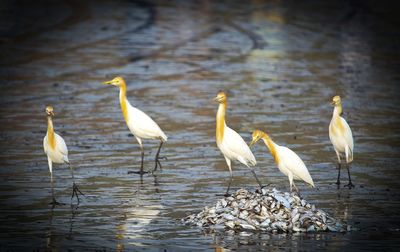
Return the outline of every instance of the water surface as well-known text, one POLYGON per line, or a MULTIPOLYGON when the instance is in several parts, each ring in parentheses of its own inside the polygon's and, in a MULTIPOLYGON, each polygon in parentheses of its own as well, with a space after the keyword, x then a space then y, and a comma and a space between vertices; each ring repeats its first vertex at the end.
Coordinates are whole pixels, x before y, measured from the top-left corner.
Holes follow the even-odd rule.
MULTIPOLYGON (((399 177, 399 67, 400 60, 398 18, 393 6, 360 2, 334 1, 309 1, 305 3, 274 1, 252 1, 248 3, 203 1, 199 2, 175 1, 122 2, 106 1, 57 1, 27 2, 5 1, 1 3, 0 34, 0 97, 0 161, 1 249, 80 250, 87 249, 172 251, 234 249, 253 251, 257 248, 307 250, 324 248, 334 250, 379 249, 397 249, 400 236, 399 177), (221 88, 228 93, 227 123, 249 143, 252 129, 268 131, 277 143, 290 147, 305 161, 318 189, 311 189, 299 183, 303 197, 359 230, 343 234, 328 233, 312 234, 261 234, 203 231, 195 227, 182 226, 178 220, 215 202, 226 188, 229 174, 225 161, 215 144, 215 114, 218 106, 211 100, 221 88), (169 137, 161 153, 169 159, 162 162, 163 171, 141 177, 126 172, 140 168, 140 148, 125 125, 119 106, 117 88, 100 84, 118 75, 126 77, 129 101, 153 117, 169 137), (70 206, 71 182, 69 168, 60 164, 54 167, 57 200, 68 204, 53 209, 48 204, 51 200, 50 179, 42 142, 46 129, 44 109, 46 104, 53 104, 56 114, 54 121, 56 130, 64 137, 70 152, 69 157, 76 171, 77 183, 86 195, 79 206, 70 206), (351 167, 354 189, 336 188, 336 156, 329 140, 328 129, 332 111, 329 101, 336 94, 342 95, 345 117, 353 130, 355 141, 354 162, 351 167)), ((258 162, 256 169, 263 183, 288 191, 289 181, 279 172, 265 146, 257 144, 253 150, 258 162)), ((235 162, 233 190, 243 187, 254 190, 256 183, 246 167, 235 162)), ((152 170, 158 142, 145 140, 145 169, 152 170)), ((347 183, 347 173, 342 171, 343 184, 347 183)))

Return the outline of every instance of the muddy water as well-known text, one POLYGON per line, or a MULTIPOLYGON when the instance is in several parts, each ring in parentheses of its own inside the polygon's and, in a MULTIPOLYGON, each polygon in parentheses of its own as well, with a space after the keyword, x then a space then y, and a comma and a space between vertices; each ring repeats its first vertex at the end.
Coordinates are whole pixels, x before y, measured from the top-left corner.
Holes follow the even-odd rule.
MULTIPOLYGON (((400 237, 399 176, 399 75, 398 19, 391 6, 334 1, 321 3, 313 2, 301 4, 276 1, 253 1, 249 4, 202 2, 102 2, 61 1, 36 4, 5 1, 1 4, 0 111, 1 147, 0 191, 1 219, 0 248, 13 249, 46 249, 165 250, 171 251, 229 249, 253 250, 262 247, 270 249, 322 249, 396 248, 400 237), (249 141, 253 129, 267 130, 279 144, 289 146, 302 157, 315 181, 317 190, 300 185, 304 197, 330 213, 356 227, 359 231, 343 234, 233 234, 229 232, 208 233, 192 227, 181 226, 177 220, 216 201, 218 193, 225 192, 228 180, 227 166, 214 141, 216 104, 211 100, 220 88, 226 90, 229 98, 227 123, 249 141), (139 169, 141 151, 123 121, 118 102, 118 89, 99 84, 117 75, 124 76, 127 80, 129 101, 155 118, 170 138, 161 153, 169 159, 162 162, 163 171, 141 177, 126 172, 139 169), (351 168, 355 189, 336 188, 335 154, 328 138, 328 126, 332 111, 328 101, 335 93, 343 96, 344 116, 352 127, 355 140, 355 160, 351 168), (44 108, 47 103, 55 107, 55 128, 64 138, 69 148, 71 161, 75 168, 77 181, 85 195, 79 207, 70 205, 71 181, 68 166, 54 166, 57 199, 67 204, 53 209, 47 204, 51 201, 50 178, 42 144, 46 128, 44 108)), ((265 147, 258 143, 253 150, 258 162, 256 170, 263 182, 284 190, 288 190, 288 181, 277 169, 265 147)), ((242 187, 253 189, 257 184, 244 166, 234 163, 234 189, 242 187)), ((145 141, 145 169, 153 169, 157 142, 145 141)), ((347 174, 343 172, 343 182, 347 183, 347 174)))

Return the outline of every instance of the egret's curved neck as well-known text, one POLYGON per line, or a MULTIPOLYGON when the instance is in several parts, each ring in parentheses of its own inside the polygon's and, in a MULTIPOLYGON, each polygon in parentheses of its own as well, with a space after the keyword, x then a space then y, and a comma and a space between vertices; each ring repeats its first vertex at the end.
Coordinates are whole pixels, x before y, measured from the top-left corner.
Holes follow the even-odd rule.
POLYGON ((123 83, 118 87, 120 87, 120 91, 119 96, 122 113, 126 122, 128 122, 128 110, 126 96, 126 86, 125 82, 121 82, 123 83))
POLYGON ((226 102, 224 102, 219 104, 218 110, 216 118, 216 137, 217 143, 221 143, 223 139, 224 135, 225 125, 225 118, 226 106, 227 106, 226 102))
POLYGON ((333 116, 338 116, 342 115, 342 105, 340 104, 334 107, 333 116))
POLYGON ((265 144, 268 148, 276 163, 279 164, 279 158, 277 154, 276 147, 276 145, 267 134, 264 134, 264 136, 262 138, 265 144))
POLYGON ((335 106, 333 113, 332 119, 333 125, 333 130, 339 130, 340 134, 344 134, 345 129, 343 124, 342 122, 342 118, 340 116, 342 113, 342 107, 340 103, 339 105, 335 106))
POLYGON ((51 148, 54 149, 56 145, 54 129, 53 125, 52 118, 51 116, 47 116, 47 131, 48 141, 51 148))

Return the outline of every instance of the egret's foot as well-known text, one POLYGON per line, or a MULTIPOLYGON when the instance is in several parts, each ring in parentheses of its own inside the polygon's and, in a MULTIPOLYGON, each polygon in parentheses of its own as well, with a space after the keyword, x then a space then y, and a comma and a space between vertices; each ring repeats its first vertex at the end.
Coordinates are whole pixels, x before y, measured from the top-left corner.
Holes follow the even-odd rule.
POLYGON ((157 169, 159 166, 161 171, 162 170, 162 166, 159 160, 154 161, 156 162, 155 168, 152 170, 152 173, 156 171, 157 171, 157 169))
POLYGON ((150 171, 147 173, 153 176, 156 176, 157 174, 157 170, 155 169, 150 171))
POLYGON ((254 191, 257 193, 263 194, 262 193, 262 189, 269 187, 271 184, 266 184, 268 185, 261 186, 254 191))
POLYGON ((263 189, 271 186, 273 184, 271 183, 268 184, 260 187, 260 189, 263 189))
POLYGON ((83 194, 75 183, 73 183, 73 190, 72 194, 71 199, 75 196, 77 199, 79 205, 80 200, 79 199, 78 194, 80 194, 84 196, 84 194, 83 194))
POLYGON ((349 187, 347 188, 351 189, 355 187, 352 183, 353 182, 349 182, 348 184, 343 187, 349 187))
POLYGON ((302 197, 299 190, 298 189, 296 190, 297 189, 293 189, 292 188, 291 193, 293 193, 299 197, 302 198, 302 197))
POLYGON ((66 205, 63 203, 59 203, 61 202, 55 201, 57 200, 53 197, 52 201, 48 204, 53 206, 53 207, 57 205, 66 205))
POLYGON ((160 160, 161 159, 168 160, 166 156, 161 156, 163 157, 157 157, 155 161, 155 167, 153 171, 153 172, 157 170, 157 169, 159 166, 161 171, 162 170, 162 166, 160 160))
POLYGON ((144 171, 140 170, 141 171, 128 171, 128 174, 136 174, 143 175, 149 173, 148 171, 144 171))

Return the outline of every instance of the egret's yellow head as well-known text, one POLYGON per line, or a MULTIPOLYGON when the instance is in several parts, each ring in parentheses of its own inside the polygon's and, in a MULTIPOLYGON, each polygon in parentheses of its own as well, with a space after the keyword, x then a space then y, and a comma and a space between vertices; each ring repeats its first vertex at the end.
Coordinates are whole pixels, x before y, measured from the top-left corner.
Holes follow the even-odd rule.
POLYGON ((252 140, 250 144, 250 147, 255 144, 255 143, 261 139, 265 136, 265 133, 260 130, 255 130, 254 132, 253 130, 252 136, 252 140))
POLYGON ((227 97, 225 93, 223 92, 225 91, 219 91, 217 95, 214 99, 214 101, 218 102, 219 103, 225 103, 227 101, 227 97))
POLYGON ((109 81, 103 82, 103 84, 109 84, 120 87, 123 85, 125 85, 125 80, 121 77, 117 76, 119 77, 116 77, 113 79, 109 81))
POLYGON ((54 112, 53 107, 51 106, 46 106, 46 107, 45 111, 47 116, 51 116, 51 117, 55 115, 54 112))
POLYGON ((332 100, 331 104, 334 106, 338 106, 341 105, 341 100, 340 96, 336 95, 338 96, 334 96, 332 99, 332 100))

